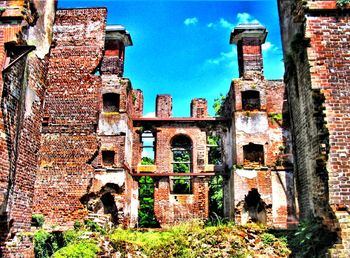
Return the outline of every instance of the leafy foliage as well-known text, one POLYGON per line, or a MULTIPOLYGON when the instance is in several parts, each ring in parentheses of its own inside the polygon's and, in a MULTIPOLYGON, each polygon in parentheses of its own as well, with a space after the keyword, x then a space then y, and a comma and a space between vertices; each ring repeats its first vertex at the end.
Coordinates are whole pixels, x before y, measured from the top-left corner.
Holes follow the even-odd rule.
POLYGON ((141 161, 141 165, 154 165, 154 159, 147 157, 143 157, 141 161))
POLYGON ((45 220, 44 215, 40 214, 34 214, 33 213, 32 218, 31 224, 36 227, 42 227, 44 223, 45 220))
POLYGON ((208 146, 209 144, 208 159, 208 163, 211 164, 218 165, 222 164, 222 158, 220 144, 220 136, 216 135, 209 135, 207 140, 208 146))
POLYGON ((222 108, 224 101, 225 103, 226 97, 222 94, 221 93, 219 97, 214 99, 213 107, 215 112, 215 116, 218 116, 222 115, 222 108))
POLYGON ((311 219, 306 221, 301 221, 294 236, 289 243, 293 250, 296 257, 323 257, 327 248, 333 244, 336 239, 336 234, 328 231, 324 225, 322 225, 321 220, 316 218, 311 219))
POLYGON ((338 7, 344 7, 348 4, 350 3, 350 0, 337 0, 336 2, 338 7))
POLYGON ((223 177, 221 176, 215 176, 214 178, 213 176, 209 185, 209 204, 210 216, 212 220, 220 220, 221 217, 223 217, 223 177))
POLYGON ((146 227, 150 228, 155 227, 159 227, 159 224, 156 219, 154 213, 154 182, 152 178, 150 177, 145 176, 140 178, 139 183, 139 190, 140 206, 138 215, 139 219, 138 221, 139 227, 146 227))
POLYGON ((62 235, 59 233, 50 233, 42 229, 41 229, 34 233, 34 245, 35 257, 38 258, 44 258, 51 257, 51 255, 61 247, 63 246, 62 239, 61 240, 62 235))
POLYGON ((84 221, 84 222, 86 229, 87 229, 93 232, 98 232, 102 234, 103 235, 107 234, 106 233, 106 230, 102 227, 100 226, 94 221, 88 219, 84 221))
POLYGON ((55 258, 94 258, 100 250, 100 249, 95 241, 89 240, 83 240, 79 242, 75 242, 66 246, 62 248, 58 251, 51 257, 55 258))

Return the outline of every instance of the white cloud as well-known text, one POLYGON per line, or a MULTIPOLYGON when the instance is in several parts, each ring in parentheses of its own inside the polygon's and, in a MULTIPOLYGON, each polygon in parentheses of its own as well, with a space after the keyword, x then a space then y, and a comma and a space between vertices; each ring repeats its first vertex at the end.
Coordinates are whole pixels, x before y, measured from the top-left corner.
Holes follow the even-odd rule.
POLYGON ((155 114, 155 112, 150 112, 146 114, 142 117, 148 118, 152 118, 156 117, 155 114))
POLYGON ((208 29, 209 28, 211 28, 215 27, 215 24, 214 23, 211 23, 207 24, 208 29))
POLYGON ((191 18, 186 18, 184 21, 184 23, 186 26, 195 25, 198 23, 198 19, 197 17, 193 17, 191 18))
POLYGON ((242 24, 261 24, 260 22, 251 15, 248 13, 244 12, 242 13, 238 13, 236 17, 237 19, 237 25, 242 24))
POLYGON ((219 22, 220 26, 224 28, 233 29, 234 26, 235 25, 229 22, 223 18, 220 18, 219 22))
POLYGON ((231 51, 227 52, 221 52, 219 56, 220 57, 209 59, 206 61, 207 63, 215 65, 219 65, 225 63, 226 63, 230 66, 234 64, 236 55, 236 52, 233 48, 231 51))
POLYGON ((275 46, 275 45, 268 41, 266 41, 262 46, 262 51, 266 52, 269 51, 275 51, 279 49, 275 46))

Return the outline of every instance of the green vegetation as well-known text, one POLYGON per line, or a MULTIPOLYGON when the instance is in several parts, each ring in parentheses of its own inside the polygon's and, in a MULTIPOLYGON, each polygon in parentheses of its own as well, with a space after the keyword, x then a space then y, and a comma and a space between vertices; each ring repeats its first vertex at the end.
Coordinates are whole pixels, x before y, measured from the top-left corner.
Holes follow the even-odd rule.
POLYGON ((144 231, 126 230, 118 229, 111 234, 110 238, 116 250, 122 254, 122 257, 126 257, 129 253, 132 257, 194 257, 246 257, 256 255, 266 255, 266 257, 287 257, 290 253, 285 243, 270 234, 270 242, 274 244, 268 248, 264 245, 261 237, 264 233, 265 229, 255 226, 246 227, 230 225, 206 226, 202 223, 197 221, 186 223, 161 231, 144 231))
POLYGON ((34 245, 35 257, 38 258, 44 258, 51 257, 51 255, 61 247, 62 247, 62 242, 61 235, 58 233, 54 232, 50 233, 42 229, 41 229, 34 233, 34 245))
POLYGON ((336 2, 338 7, 342 8, 343 7, 344 7, 350 3, 350 0, 337 0, 336 2))
POLYGON ((272 122, 276 122, 276 123, 280 124, 280 123, 283 119, 283 114, 281 113, 270 113, 269 112, 268 117, 270 117, 272 122))
POLYGON ((44 223, 45 220, 44 215, 40 214, 33 214, 32 216, 32 220, 31 222, 32 226, 38 227, 42 227, 44 223))
POLYGON ((223 208, 223 176, 215 176, 213 177, 212 177, 210 182, 209 185, 209 208, 210 214, 209 214, 212 226, 213 225, 217 225, 217 223, 219 223, 223 222, 222 218, 224 215, 223 208))
POLYGON ((209 135, 207 139, 207 142, 209 146, 208 159, 208 163, 211 164, 218 165, 222 164, 222 158, 220 144, 220 136, 216 135, 209 135))
POLYGON ((215 112, 215 116, 219 116, 223 115, 222 113, 223 111, 222 109, 223 105, 224 101, 225 103, 226 97, 222 94, 221 93, 219 97, 214 99, 214 102, 213 107, 215 112))
POLYGON ((83 241, 69 244, 58 251, 51 257, 55 258, 94 258, 100 250, 98 246, 96 241, 86 240, 83 241))
POLYGON ((294 253, 296 257, 324 257, 326 251, 329 247, 333 245, 336 239, 336 233, 333 233, 327 230, 325 226, 321 223, 321 219, 313 218, 306 221, 301 221, 293 237, 289 239, 289 244, 294 253))
POLYGON ((143 157, 141 161, 141 165, 154 165, 154 160, 148 157, 143 157))
MULTIPOLYGON (((98 240, 94 238, 100 238, 104 234, 106 234, 106 230, 98 225, 94 222, 90 220, 86 220, 84 225, 80 225, 81 227, 76 230, 70 230, 63 232, 59 231, 55 231, 49 232, 45 230, 41 229, 35 232, 34 237, 34 249, 36 258, 46 258, 50 257, 61 258, 81 257, 86 258, 91 257, 95 257, 99 251, 98 244, 98 240), (84 234, 89 234, 85 238, 84 234), (92 236, 91 231, 93 234, 92 236)), ((74 224, 77 226, 77 223, 74 224)))
POLYGON ((154 181, 151 177, 145 176, 144 176, 140 178, 139 183, 139 195, 140 205, 138 215, 138 226, 141 227, 148 227, 150 228, 159 227, 159 225, 155 217, 154 212, 154 181))

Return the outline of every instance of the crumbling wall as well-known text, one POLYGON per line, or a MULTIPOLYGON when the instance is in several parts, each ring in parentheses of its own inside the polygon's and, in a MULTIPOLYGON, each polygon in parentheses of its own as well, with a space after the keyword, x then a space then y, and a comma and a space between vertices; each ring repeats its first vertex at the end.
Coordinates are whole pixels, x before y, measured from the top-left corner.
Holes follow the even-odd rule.
POLYGON ((51 42, 51 35, 54 17, 55 1, 34 1, 30 4, 23 1, 3 1, 4 11, 0 18, 0 42, 2 70, 0 88, 1 99, 0 124, 0 175, 1 179, 0 188, 0 257, 13 257, 13 255, 21 255, 27 257, 33 257, 33 248, 30 237, 19 238, 19 233, 30 229, 34 188, 34 183, 36 175, 38 158, 37 154, 40 146, 40 136, 42 105, 46 88, 47 61, 51 42), (14 19, 13 25, 6 25, 7 19, 14 19))
POLYGON ((99 150, 99 144, 97 140, 96 133, 101 96, 101 78, 93 73, 101 61, 104 44, 106 9, 101 8, 93 9, 65 9, 57 11, 54 28, 53 41, 49 63, 48 84, 44 107, 42 136, 40 152, 40 166, 35 186, 34 213, 44 214, 46 225, 52 225, 71 226, 75 220, 81 220, 87 215, 87 211, 80 200, 86 193, 94 173, 94 169, 91 164, 99 150))
POLYGON ((289 2, 279 1, 279 5, 286 71, 285 78, 288 91, 288 101, 290 106, 295 161, 296 179, 301 218, 306 218, 311 215, 321 217, 330 229, 337 231, 342 243, 336 246, 339 254, 349 255, 350 245, 349 237, 346 232, 349 225, 349 209, 350 205, 349 178, 350 167, 348 162, 349 152, 349 143, 347 139, 350 130, 348 121, 349 107, 349 88, 347 80, 349 63, 349 28, 348 5, 342 8, 338 7, 336 1, 308 1, 303 5, 301 1, 293 1, 289 2))
MULTIPOLYGON (((154 209, 156 218, 161 225, 172 224, 176 222, 184 221, 195 218, 206 219, 208 216, 208 209, 209 205, 208 200, 208 182, 206 178, 202 178, 192 177, 192 194, 171 194, 170 186, 171 182, 171 177, 163 177, 156 183, 154 195, 155 196, 154 209)), ((172 163, 173 159, 171 145, 172 138, 177 135, 184 135, 190 138, 192 142, 192 173, 197 173, 204 171, 206 154, 206 133, 195 127, 173 124, 175 125, 161 127, 157 128, 156 157, 157 173, 173 173, 172 163)))

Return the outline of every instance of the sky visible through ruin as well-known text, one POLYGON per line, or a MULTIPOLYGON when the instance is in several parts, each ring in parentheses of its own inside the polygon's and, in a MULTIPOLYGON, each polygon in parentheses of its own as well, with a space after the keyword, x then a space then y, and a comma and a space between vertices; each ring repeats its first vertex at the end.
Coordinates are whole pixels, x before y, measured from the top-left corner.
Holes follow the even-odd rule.
POLYGON ((130 32, 134 45, 126 49, 126 59, 124 76, 130 79, 134 88, 142 89, 145 98, 144 109, 144 116, 154 116, 155 106, 155 98, 157 94, 171 94, 173 98, 173 116, 180 117, 186 117, 190 115, 190 105, 191 99, 200 97, 208 100, 209 114, 214 115, 212 107, 214 98, 227 93, 232 79, 238 77, 238 67, 236 47, 229 44, 230 33, 235 26, 242 23, 259 23, 265 26, 269 32, 266 42, 263 46, 264 68, 266 79, 282 79, 284 71, 277 7, 277 1, 273 0, 261 1, 122 1, 77 1, 59 0, 58 8, 79 7, 108 7, 108 13, 107 24, 121 24, 130 32))

